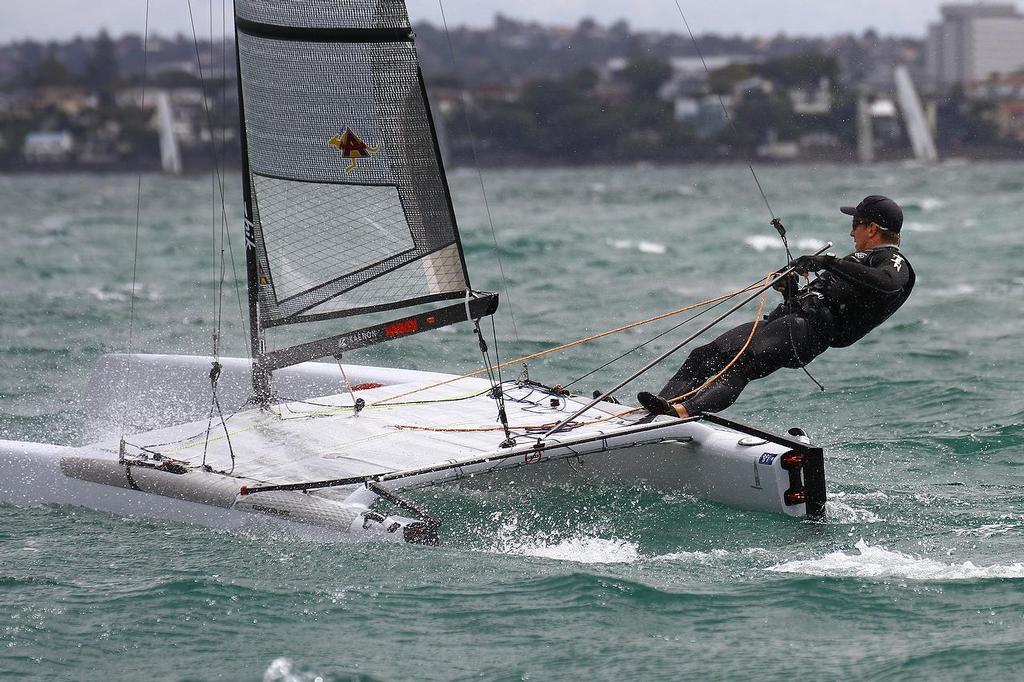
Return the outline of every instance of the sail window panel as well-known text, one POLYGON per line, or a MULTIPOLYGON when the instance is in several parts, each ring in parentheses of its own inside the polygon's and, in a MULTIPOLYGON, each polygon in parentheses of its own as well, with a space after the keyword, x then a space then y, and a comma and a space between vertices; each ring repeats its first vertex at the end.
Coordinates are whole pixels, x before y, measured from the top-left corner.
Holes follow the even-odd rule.
POLYGON ((281 26, 307 28, 406 28, 410 26, 405 3, 401 0, 306 0, 300 3, 293 0, 235 0, 236 15, 242 19, 281 26))
POLYGON ((374 279, 361 286, 348 291, 306 311, 304 315, 313 316, 343 312, 362 310, 405 300, 432 299, 464 294, 467 285, 458 248, 453 245, 398 269, 374 279))
POLYGON ((379 45, 311 43, 260 38, 240 33, 239 41, 246 130, 251 169, 255 172, 264 175, 311 181, 377 184, 396 184, 388 157, 396 151, 393 144, 382 145, 381 117, 374 86, 373 52, 379 52, 379 45), (352 161, 329 141, 347 128, 351 129, 371 149, 376 147, 378 151, 356 161, 356 166, 348 171, 352 161))
POLYGON ((337 317, 368 307, 376 309, 397 308, 431 299, 450 298, 468 286, 455 222, 443 176, 412 42, 362 43, 313 42, 253 35, 240 28, 238 41, 257 254, 262 271, 257 292, 264 322, 276 325, 302 321, 327 310, 337 317), (330 142, 348 130, 358 137, 357 155, 350 146, 330 142), (457 266, 436 260, 440 252, 455 253, 457 266))
POLYGON ((259 175, 326 183, 395 185, 418 250, 426 254, 456 241, 456 228, 443 181, 413 48, 408 43, 360 44, 307 43, 258 38, 240 33, 239 41, 248 150, 251 170, 259 175), (329 140, 349 128, 367 145, 366 157, 344 156, 329 140))
POLYGON ((277 300, 282 301, 321 286, 333 280, 369 267, 416 248, 396 188, 392 186, 343 185, 339 184, 327 185, 291 181, 254 175, 254 185, 258 199, 262 233, 277 300))

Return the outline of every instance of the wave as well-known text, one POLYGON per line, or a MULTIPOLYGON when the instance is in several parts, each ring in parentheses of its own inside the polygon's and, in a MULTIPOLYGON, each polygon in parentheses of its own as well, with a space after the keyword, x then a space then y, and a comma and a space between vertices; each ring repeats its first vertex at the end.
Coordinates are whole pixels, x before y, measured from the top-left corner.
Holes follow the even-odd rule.
POLYGON ((504 525, 490 550, 496 553, 520 556, 529 556, 587 564, 633 563, 640 559, 639 547, 637 543, 615 537, 605 538, 582 535, 560 538, 551 537, 544 533, 529 538, 514 538, 509 536, 515 529, 516 525, 504 525))
POLYGON ((957 282, 948 287, 935 289, 932 291, 932 295, 939 298, 956 298, 972 296, 977 290, 975 286, 965 282, 957 282))
POLYGON ((839 501, 834 498, 843 496, 839 493, 833 494, 831 499, 826 502, 826 516, 830 522, 843 524, 864 523, 878 523, 884 520, 872 511, 865 509, 861 509, 839 501))
MULTIPOLYGON (((160 292, 150 289, 139 283, 134 284, 134 292, 132 283, 121 283, 107 286, 94 286, 86 289, 86 293, 99 302, 121 302, 128 301, 133 295, 136 300, 150 302, 160 301, 161 297, 160 292)), ((80 296, 80 290, 57 291, 57 296, 64 297, 73 297, 80 296)))
POLYGON ((659 561, 670 561, 703 564, 704 565, 713 563, 718 560, 728 557, 730 552, 723 549, 713 549, 708 551, 688 551, 674 552, 656 557, 654 558, 659 561))
POLYGON ((997 578, 1024 578, 1024 562, 1005 565, 978 566, 969 561, 959 564, 947 564, 933 559, 918 557, 869 545, 862 539, 855 544, 858 554, 848 554, 838 551, 817 559, 792 561, 770 567, 766 570, 783 573, 797 573, 820 576, 837 577, 886 578, 902 578, 916 580, 971 580, 997 578))
MULTIPOLYGON (((777 236, 762 234, 750 235, 744 238, 744 243, 753 248, 760 253, 770 249, 777 250, 781 250, 785 247, 782 242, 777 236)), ((825 241, 813 238, 802 238, 794 242, 792 246, 796 252, 814 252, 819 250, 825 246, 827 242, 825 241)))
POLYGON ((628 240, 619 240, 609 239, 606 244, 616 249, 625 250, 635 250, 641 253, 660 255, 667 253, 667 247, 659 243, 642 240, 638 241, 628 240))
POLYGON ((263 682, 322 682, 326 680, 344 680, 348 682, 374 682, 383 678, 381 678, 365 673, 350 671, 343 673, 333 672, 327 675, 303 664, 294 661, 286 657, 280 657, 273 660, 264 673, 262 678, 263 682))
POLYGON ((902 229, 907 232, 924 233, 932 233, 941 231, 941 227, 935 224, 930 223, 912 222, 906 222, 902 229))
MULTIPOLYGON (((43 587, 47 588, 62 587, 66 587, 67 583, 62 583, 52 578, 37 575, 35 576, 30 575, 20 576, 0 575, 0 589, 2 589, 7 593, 21 587, 43 587)), ((34 548, 23 547, 22 550, 40 551, 34 548)))
POLYGON ((960 529, 955 529, 954 534, 960 536, 966 536, 984 538, 988 538, 999 535, 1017 532, 1024 526, 1024 523, 1018 522, 1004 522, 1000 523, 985 524, 976 528, 960 529))
POLYGON ((935 211, 946 207, 947 201, 937 197, 922 197, 920 198, 913 198, 902 202, 902 207, 905 211, 918 210, 926 212, 935 211))

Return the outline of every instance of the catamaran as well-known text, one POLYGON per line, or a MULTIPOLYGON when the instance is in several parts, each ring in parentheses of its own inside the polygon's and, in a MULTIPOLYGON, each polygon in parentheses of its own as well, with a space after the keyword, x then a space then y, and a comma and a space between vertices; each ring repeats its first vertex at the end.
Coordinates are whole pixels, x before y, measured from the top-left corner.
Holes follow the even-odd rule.
MULTIPOLYGON (((226 527, 265 522, 298 531, 376 535, 423 543, 437 542, 439 521, 409 491, 434 485, 501 486, 512 480, 525 485, 592 482, 686 492, 740 508, 820 518, 825 508, 824 454, 797 429, 778 435, 710 414, 684 419, 659 416, 606 399, 626 381, 593 400, 522 377, 502 381, 480 329, 481 320, 497 311, 498 294, 472 288, 405 3, 398 0, 350 0, 346 2, 235 0, 235 24, 243 155, 243 195, 251 359, 129 354, 102 357, 89 392, 91 400, 159 405, 160 418, 133 433, 104 438, 82 447, 0 440, 0 501, 18 504, 55 503, 226 527), (345 353, 468 321, 478 338, 484 368, 474 376, 342 364, 345 353), (308 340, 271 349, 270 336, 283 327, 307 333, 308 340)), ((771 285, 750 290, 748 301, 771 285)))

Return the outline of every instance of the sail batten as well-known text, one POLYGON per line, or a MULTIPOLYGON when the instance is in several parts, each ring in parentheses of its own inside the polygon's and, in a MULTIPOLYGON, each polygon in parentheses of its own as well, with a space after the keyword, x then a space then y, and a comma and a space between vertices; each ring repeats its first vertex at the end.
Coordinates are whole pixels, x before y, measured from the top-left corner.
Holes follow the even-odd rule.
POLYGON ((244 20, 238 20, 237 25, 240 31, 249 35, 286 40, 299 40, 313 42, 354 42, 361 43, 384 42, 404 42, 412 39, 411 28, 319 28, 287 27, 244 20))
POLYGON ((300 3, 293 0, 234 0, 237 20, 284 27, 299 28, 354 29, 411 28, 404 0, 304 0, 300 3))
POLYGON ((250 257, 250 288, 254 289, 259 329, 400 309, 465 296, 471 287, 405 5, 401 0, 316 0, 300 3, 277 0, 236 0, 236 29, 246 161, 250 257))

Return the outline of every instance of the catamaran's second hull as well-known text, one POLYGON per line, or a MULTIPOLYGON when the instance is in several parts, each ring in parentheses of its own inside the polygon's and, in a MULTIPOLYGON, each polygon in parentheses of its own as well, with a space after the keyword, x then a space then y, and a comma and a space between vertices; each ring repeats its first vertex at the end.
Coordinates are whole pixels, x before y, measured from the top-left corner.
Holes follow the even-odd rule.
POLYGON ((116 514, 194 524, 222 530, 262 532, 277 531, 301 537, 339 539, 349 538, 359 525, 353 523, 357 515, 368 508, 365 503, 324 515, 320 523, 290 520, 283 512, 251 505, 233 508, 230 502, 237 496, 238 483, 232 483, 233 494, 228 492, 221 476, 198 473, 190 483, 192 493, 183 493, 181 486, 166 486, 162 488, 152 480, 161 472, 131 471, 119 463, 116 458, 90 457, 82 449, 46 444, 0 440, 0 502, 21 506, 54 505, 78 507, 116 514))

